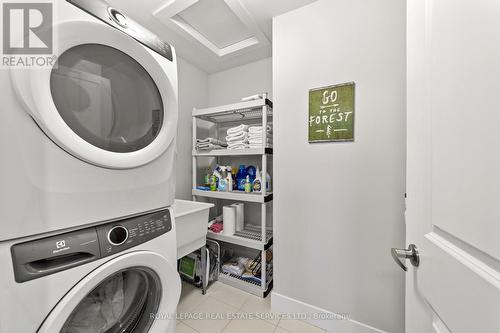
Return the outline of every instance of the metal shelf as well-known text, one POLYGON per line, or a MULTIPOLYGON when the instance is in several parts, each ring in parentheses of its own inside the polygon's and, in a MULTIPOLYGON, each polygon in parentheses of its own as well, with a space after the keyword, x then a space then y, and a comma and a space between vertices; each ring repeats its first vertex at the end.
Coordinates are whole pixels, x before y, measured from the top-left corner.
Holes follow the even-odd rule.
POLYGON ((216 123, 232 122, 246 120, 260 119, 263 117, 264 107, 266 107, 267 117, 272 117, 272 102, 268 98, 264 99, 260 99, 245 102, 241 102, 227 105, 200 109, 196 109, 192 111, 192 116, 201 119, 216 123))
POLYGON ((261 231, 260 227, 253 227, 247 226, 247 229, 242 231, 238 231, 233 235, 226 235, 222 233, 215 233, 211 231, 208 231, 207 236, 209 238, 215 240, 238 245, 258 250, 264 250, 269 248, 272 244, 272 230, 267 230, 266 234, 266 238, 265 242, 262 242, 261 231))
POLYGON ((226 284, 239 289, 247 292, 259 297, 265 297, 271 289, 272 287, 273 280, 272 276, 272 272, 268 272, 266 279, 266 289, 262 288, 260 283, 255 281, 244 279, 236 275, 220 272, 219 275, 219 281, 226 284))
MULTIPOLYGON (((270 224, 267 220, 269 206, 267 203, 273 200, 273 194, 264 187, 262 193, 246 193, 241 191, 223 192, 197 190, 198 177, 197 162, 199 157, 214 157, 219 164, 219 157, 228 156, 260 156, 262 173, 266 176, 268 169, 268 159, 273 153, 273 148, 241 149, 229 150, 225 149, 206 151, 200 151, 195 149, 197 143, 199 120, 204 120, 214 123, 217 139, 226 128, 244 123, 251 124, 260 123, 264 129, 272 122, 272 102, 267 98, 267 94, 263 94, 263 98, 255 100, 201 109, 194 109, 192 113, 193 143, 192 160, 193 200, 197 201, 197 197, 203 197, 226 200, 256 203, 260 204, 261 226, 246 225, 244 230, 230 236, 208 232, 207 238, 212 240, 240 246, 250 249, 261 251, 263 267, 267 267, 266 258, 266 251, 272 247, 273 240, 272 233, 268 228, 270 224)), ((262 287, 260 282, 243 279, 237 276, 221 273, 219 279, 222 282, 261 297, 265 297, 272 288, 272 267, 266 273, 264 269, 261 273, 261 280, 266 282, 262 287)), ((262 135, 264 143, 267 135, 265 131, 262 135)))
MULTIPOLYGON (((260 242, 263 242, 262 237, 262 231, 260 227, 258 226, 247 224, 245 229, 241 231, 236 231, 234 236, 253 240, 256 240, 260 242)), ((272 237, 272 230, 267 229, 265 237, 264 244, 268 243, 272 237)))
POLYGON ((193 189, 192 191, 192 195, 219 199, 239 201, 247 202, 264 203, 268 202, 272 200, 272 192, 269 192, 264 195, 260 193, 248 193, 240 191, 225 192, 213 191, 208 191, 193 189))
POLYGON ((202 157, 204 156, 208 157, 225 156, 243 156, 254 155, 254 156, 266 154, 271 156, 273 153, 273 148, 258 148, 252 149, 217 149, 209 151, 195 150, 192 152, 192 156, 202 157))

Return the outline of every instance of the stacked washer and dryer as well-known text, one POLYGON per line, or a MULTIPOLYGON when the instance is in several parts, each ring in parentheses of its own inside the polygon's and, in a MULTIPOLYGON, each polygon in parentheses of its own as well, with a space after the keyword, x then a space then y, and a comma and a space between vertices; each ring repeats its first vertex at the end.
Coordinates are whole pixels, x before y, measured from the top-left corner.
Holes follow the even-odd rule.
POLYGON ((176 269, 176 249, 175 226, 170 206, 174 199, 175 140, 177 129, 177 67, 174 49, 147 30, 101 0, 56 1, 58 15, 53 25, 57 43, 57 62, 53 68, 0 70, 2 109, 0 113, 0 219, 2 223, 0 235, 0 332, 88 333, 103 332, 165 333, 175 331, 175 312, 180 293, 180 281, 176 269))

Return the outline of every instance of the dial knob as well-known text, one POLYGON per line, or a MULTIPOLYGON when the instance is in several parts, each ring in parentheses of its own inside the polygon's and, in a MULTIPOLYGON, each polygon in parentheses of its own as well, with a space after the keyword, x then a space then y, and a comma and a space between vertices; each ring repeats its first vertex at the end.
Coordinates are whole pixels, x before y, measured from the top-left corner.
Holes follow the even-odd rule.
POLYGON ((113 245, 117 246, 122 244, 125 243, 128 238, 128 229, 120 225, 111 228, 108 233, 108 241, 113 245))

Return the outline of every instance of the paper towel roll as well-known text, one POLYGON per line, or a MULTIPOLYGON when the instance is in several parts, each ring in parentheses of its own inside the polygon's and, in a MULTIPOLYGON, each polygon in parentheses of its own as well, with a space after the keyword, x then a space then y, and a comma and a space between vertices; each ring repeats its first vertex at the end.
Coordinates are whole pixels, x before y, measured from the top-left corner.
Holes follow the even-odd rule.
POLYGON ((240 231, 244 230, 244 204, 242 203, 236 203, 231 206, 234 206, 236 209, 236 231, 240 231))
POLYGON ((223 229, 222 233, 226 235, 234 235, 235 231, 236 223, 236 207, 234 206, 224 206, 223 209, 223 229))

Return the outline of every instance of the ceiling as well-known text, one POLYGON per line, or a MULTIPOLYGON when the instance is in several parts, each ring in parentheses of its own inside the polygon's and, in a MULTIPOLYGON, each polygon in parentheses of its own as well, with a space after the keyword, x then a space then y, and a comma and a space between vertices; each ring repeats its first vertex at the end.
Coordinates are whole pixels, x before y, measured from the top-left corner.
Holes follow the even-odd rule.
POLYGON ((317 0, 141 0, 108 0, 110 5, 121 11, 155 33, 162 39, 173 45, 180 56, 201 69, 209 73, 213 73, 262 59, 271 56, 272 50, 272 17, 276 16, 316 1, 317 0))

